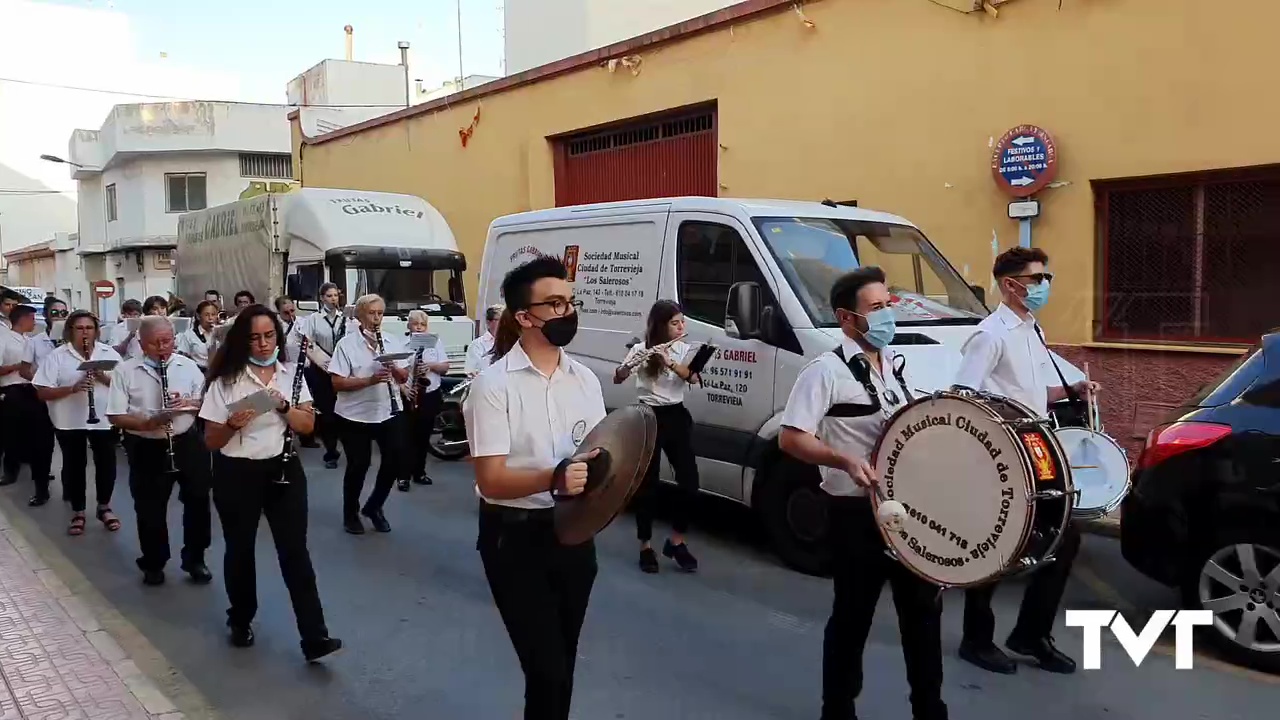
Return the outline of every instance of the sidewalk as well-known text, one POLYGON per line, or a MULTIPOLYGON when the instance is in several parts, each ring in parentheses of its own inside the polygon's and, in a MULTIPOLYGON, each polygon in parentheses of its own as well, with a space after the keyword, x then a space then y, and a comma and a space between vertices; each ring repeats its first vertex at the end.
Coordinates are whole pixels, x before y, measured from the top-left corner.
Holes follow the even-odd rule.
POLYGON ((71 593, 13 528, 0 510, 0 720, 180 720, 184 717, 126 655, 114 639, 104 630, 82 602, 71 593))

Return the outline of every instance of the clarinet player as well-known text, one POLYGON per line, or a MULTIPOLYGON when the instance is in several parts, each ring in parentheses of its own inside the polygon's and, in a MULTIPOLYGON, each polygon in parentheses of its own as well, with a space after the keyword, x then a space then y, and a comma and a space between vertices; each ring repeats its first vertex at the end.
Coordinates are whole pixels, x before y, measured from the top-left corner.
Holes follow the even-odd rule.
POLYGON ((338 445, 341 420, 333 413, 336 397, 333 382, 327 370, 338 344, 347 333, 350 324, 344 315, 340 290, 335 283, 324 283, 319 290, 321 310, 305 317, 298 323, 297 332, 309 341, 309 362, 304 372, 310 390, 314 398, 314 406, 318 413, 315 432, 325 449, 323 458, 325 469, 337 469, 340 456, 338 445))
MULTIPOLYGON (((405 425, 407 441, 406 454, 408 464, 406 472, 397 485, 401 491, 409 491, 411 482, 429 486, 432 482, 425 469, 430 439, 443 399, 441 388, 443 374, 448 372, 450 364, 445 350, 438 338, 434 347, 418 349, 412 364, 412 380, 403 386, 408 416, 405 425)), ((408 335, 428 333, 428 316, 423 310, 414 310, 407 316, 408 335)))
POLYGON ((209 452, 193 427, 205 380, 194 361, 175 352, 174 329, 170 320, 162 316, 143 317, 138 333, 141 355, 123 362, 114 369, 106 414, 111 423, 133 438, 126 445, 130 469, 129 484, 134 503, 141 555, 136 562, 147 585, 156 586, 165 583, 164 568, 170 558, 167 509, 175 483, 183 506, 183 545, 180 568, 197 584, 206 584, 213 579, 203 557, 210 544, 211 528, 209 452))
POLYGON ((46 403, 62 456, 61 480, 66 500, 71 504, 73 516, 67 531, 70 536, 84 535, 86 524, 88 447, 92 452, 97 503, 95 517, 110 533, 120 530, 121 522, 110 507, 116 481, 116 430, 99 416, 110 391, 111 375, 101 371, 81 372, 79 366, 88 361, 121 361, 119 354, 108 345, 99 341, 101 329, 97 318, 89 312, 78 310, 67 319, 60 345, 40 362, 33 381, 38 397, 46 403))
POLYGON ((200 415, 205 422, 205 443, 213 454, 213 497, 223 529, 225 544, 224 572, 229 604, 227 623, 232 646, 247 648, 255 643, 251 625, 257 610, 255 547, 260 520, 264 515, 271 531, 283 579, 290 594, 305 660, 312 663, 341 649, 341 640, 329 637, 307 543, 308 510, 307 481, 300 459, 291 446, 294 434, 309 434, 314 425, 312 398, 301 375, 301 366, 291 368, 282 362, 286 333, 277 316, 260 304, 241 309, 229 331, 221 352, 212 360, 200 415), (275 410, 257 415, 253 409, 231 412, 230 405, 266 389, 279 403, 275 410))
POLYGON ((403 399, 398 388, 408 380, 408 361, 380 363, 375 359, 381 355, 402 350, 401 344, 382 334, 380 329, 385 309, 383 298, 372 294, 358 298, 355 311, 360 324, 359 331, 345 336, 337 345, 328 369, 337 396, 334 409, 342 424, 341 436, 347 457, 343 491, 344 528, 349 533, 359 535, 366 532, 360 516, 368 518, 377 532, 386 533, 392 530, 382 509, 400 471, 403 399), (362 508, 359 502, 366 475, 371 465, 373 443, 378 445, 380 460, 374 487, 362 508))

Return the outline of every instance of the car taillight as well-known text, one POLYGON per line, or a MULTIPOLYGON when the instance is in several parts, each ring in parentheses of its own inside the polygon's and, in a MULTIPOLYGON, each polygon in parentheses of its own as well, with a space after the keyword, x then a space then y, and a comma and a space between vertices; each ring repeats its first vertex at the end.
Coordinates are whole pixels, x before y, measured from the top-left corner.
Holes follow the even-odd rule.
POLYGON ((1220 424, 1197 422, 1176 422, 1172 424, 1155 428, 1149 434, 1138 461, 1138 469, 1147 469, 1177 455, 1214 444, 1232 432, 1230 426, 1220 424))

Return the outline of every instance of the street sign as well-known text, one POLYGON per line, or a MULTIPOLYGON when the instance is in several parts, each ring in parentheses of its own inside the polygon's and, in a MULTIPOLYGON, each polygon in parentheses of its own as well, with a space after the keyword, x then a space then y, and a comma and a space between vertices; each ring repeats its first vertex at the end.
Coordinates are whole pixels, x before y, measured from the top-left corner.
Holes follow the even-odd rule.
POLYGON ((1011 219, 1026 219, 1038 217, 1040 212, 1040 206, 1039 201, 1032 200, 1009 202, 1008 209, 1008 214, 1011 219))
POLYGON ((1021 125, 1008 131, 995 146, 992 158, 992 172, 997 185, 1008 194, 1017 198, 1029 197, 1053 181, 1057 170, 1057 150, 1052 138, 1047 131, 1033 125, 1021 125))
POLYGON ((92 283, 93 292, 97 297, 104 298, 112 297, 115 293, 115 287, 113 282, 106 280, 100 280, 92 283))

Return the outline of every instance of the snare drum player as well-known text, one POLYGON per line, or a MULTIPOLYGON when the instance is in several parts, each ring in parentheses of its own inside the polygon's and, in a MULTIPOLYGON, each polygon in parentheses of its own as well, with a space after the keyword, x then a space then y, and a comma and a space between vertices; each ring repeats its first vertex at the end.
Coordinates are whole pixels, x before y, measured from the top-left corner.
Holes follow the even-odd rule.
POLYGON ((940 631, 941 605, 937 590, 887 554, 868 492, 877 479, 868 460, 889 416, 906 402, 908 382, 895 376, 893 368, 894 353, 885 349, 894 336, 896 323, 884 272, 878 267, 864 267, 838 278, 831 291, 830 304, 844 334, 839 349, 822 354, 804 367, 797 379, 783 413, 780 448, 799 460, 819 466, 824 491, 828 494, 833 563, 834 601, 824 635, 822 720, 850 720, 856 717, 855 702, 863 687, 863 653, 884 582, 889 582, 897 612, 914 720, 945 720, 949 714, 941 693, 943 676, 940 631), (874 407, 868 386, 874 389, 882 407, 874 407), (870 367, 860 365, 858 356, 863 356, 870 367))
POLYGON ((618 385, 635 374, 639 402, 653 409, 657 419, 657 447, 662 450, 653 454, 642 485, 633 501, 640 544, 639 567, 645 573, 657 573, 660 565, 651 544, 654 507, 657 499, 661 454, 665 454, 672 466, 681 495, 675 503, 671 537, 666 540, 662 553, 686 572, 696 572, 699 563, 687 547, 686 539, 692 507, 698 495, 699 479, 695 453, 692 444, 693 420, 683 402, 685 390, 696 378, 685 363, 690 359, 691 345, 678 339, 686 334, 682 308, 672 300, 659 300, 652 306, 648 317, 644 342, 633 346, 621 365, 615 369, 613 380, 618 385), (638 368, 630 367, 645 349, 658 347, 668 343, 666 347, 649 354, 638 368))
POLYGON ((213 453, 213 492, 226 544, 224 567, 231 644, 240 648, 255 644, 251 624, 257 612, 255 546, 260 520, 264 515, 272 535, 283 580, 290 593, 304 657, 311 663, 342 648, 341 641, 328 635, 307 543, 307 479, 298 455, 285 456, 286 425, 296 433, 310 432, 313 422, 311 398, 303 382, 294 397, 295 369, 281 361, 285 332, 279 320, 265 306, 255 305, 241 309, 210 369, 200 416, 206 421, 205 442, 213 453), (229 406, 267 389, 279 406, 260 415, 252 409, 233 412, 229 406))
MULTIPOLYGON (((1066 388, 1055 382, 1056 374, 1044 338, 1033 314, 1042 308, 1048 300, 1052 274, 1045 270, 1050 259, 1042 249, 1016 247, 999 254, 991 271, 1001 290, 1002 304, 983 321, 963 349, 963 356, 955 383, 964 387, 993 393, 1018 401, 1045 420, 1049 405, 1068 396, 1066 388)), ((1035 659, 1043 670, 1059 673, 1073 673, 1077 667, 1074 661, 1055 647, 1051 634, 1058 608, 1081 540, 1078 529, 1069 524, 1053 561, 1030 575, 1016 624, 1005 645, 1013 653, 1035 659)), ((961 658, 988 671, 1013 675, 1018 665, 994 643, 995 618, 990 605, 998 582, 965 591, 964 633, 959 652, 961 658)), ((1082 380, 1071 389, 1081 395, 1097 392, 1098 385, 1082 380)))
POLYGON ((111 423, 132 437, 126 446, 130 469, 129 485, 134 504, 141 556, 136 560, 145 584, 155 586, 165 583, 164 568, 171 556, 167 517, 173 487, 177 483, 183 508, 183 545, 180 568, 197 584, 207 584, 213 578, 203 559, 211 538, 210 477, 210 455, 194 426, 205 379, 193 360, 175 352, 174 327, 166 316, 149 316, 142 319, 138 333, 142 355, 115 366, 105 412, 111 423), (162 384, 169 392, 167 403, 162 392, 162 384), (169 472, 171 462, 179 472, 169 472))
POLYGON ((554 257, 539 257, 511 270, 502 281, 502 292, 507 304, 496 339, 493 364, 476 379, 464 408, 480 503, 478 547, 493 598, 509 634, 525 677, 525 720, 568 720, 578 642, 597 570, 594 540, 574 546, 560 545, 554 531, 554 494, 577 495, 585 489, 588 455, 574 456, 578 442, 606 416, 600 383, 593 372, 561 350, 576 336, 580 301, 574 300, 564 264, 554 257))

